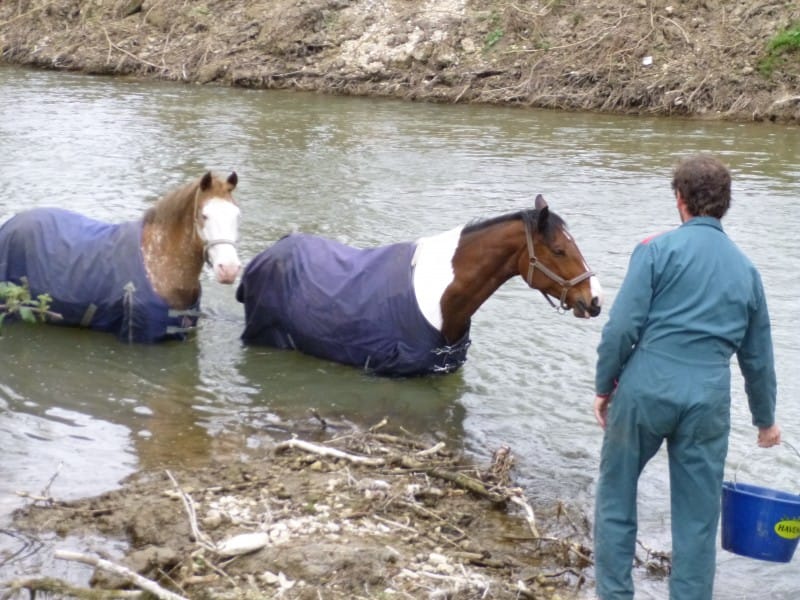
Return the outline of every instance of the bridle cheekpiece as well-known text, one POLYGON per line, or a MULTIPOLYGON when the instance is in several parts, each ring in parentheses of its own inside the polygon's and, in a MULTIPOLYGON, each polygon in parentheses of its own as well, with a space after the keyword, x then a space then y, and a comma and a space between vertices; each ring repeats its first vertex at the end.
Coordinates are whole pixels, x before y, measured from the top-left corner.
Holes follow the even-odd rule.
POLYGON ((553 308, 560 312, 566 312, 570 309, 566 302, 566 297, 569 289, 581 282, 592 277, 594 273, 588 270, 581 274, 567 281, 562 277, 554 272, 535 257, 531 219, 530 213, 523 213, 523 221, 525 226, 526 238, 529 257, 529 264, 526 281, 530 287, 534 287, 533 282, 533 275, 537 269, 551 280, 562 287, 561 297, 557 306, 548 294, 542 290, 539 290, 553 308))

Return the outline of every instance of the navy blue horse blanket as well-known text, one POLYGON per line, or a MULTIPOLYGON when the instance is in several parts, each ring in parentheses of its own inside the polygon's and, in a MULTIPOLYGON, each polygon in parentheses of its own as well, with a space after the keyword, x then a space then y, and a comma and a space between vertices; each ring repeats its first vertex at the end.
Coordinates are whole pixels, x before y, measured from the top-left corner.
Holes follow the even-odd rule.
POLYGON ((412 260, 416 246, 411 242, 366 249, 358 249, 325 238, 304 234, 291 234, 257 255, 246 267, 236 294, 237 300, 244 303, 246 324, 242 337, 243 342, 297 350, 317 357, 360 367, 375 374, 403 376, 453 372, 465 362, 469 341, 469 331, 456 344, 448 345, 442 334, 429 323, 420 310, 414 293, 412 260))
POLYGON ((172 339, 184 339, 188 330, 196 326, 198 306, 186 311, 173 311, 162 297, 153 290, 145 270, 141 249, 142 221, 108 224, 66 210, 54 208, 37 208, 17 214, 0 227, 0 280, 20 284, 27 280, 32 297, 46 293, 52 297, 51 310, 64 318, 53 323, 81 326, 114 333, 123 341, 151 343, 172 339))

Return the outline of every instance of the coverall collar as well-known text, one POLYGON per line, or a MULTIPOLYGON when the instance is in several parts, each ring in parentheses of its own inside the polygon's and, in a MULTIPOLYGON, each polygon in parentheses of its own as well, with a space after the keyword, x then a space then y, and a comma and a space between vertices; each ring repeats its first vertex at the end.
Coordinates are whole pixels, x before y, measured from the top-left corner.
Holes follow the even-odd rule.
POLYGON ((720 231, 724 232, 722 225, 720 220, 716 218, 708 216, 695 216, 681 224, 681 227, 693 226, 698 225, 703 225, 710 226, 720 231))

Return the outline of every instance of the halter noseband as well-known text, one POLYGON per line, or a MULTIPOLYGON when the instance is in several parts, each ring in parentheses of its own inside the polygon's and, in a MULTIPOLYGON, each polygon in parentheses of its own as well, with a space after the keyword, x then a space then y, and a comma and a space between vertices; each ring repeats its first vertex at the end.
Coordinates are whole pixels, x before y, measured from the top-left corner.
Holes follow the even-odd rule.
POLYGON ((526 238, 529 256, 529 266, 526 281, 530 287, 534 287, 532 278, 537 269, 554 282, 562 287, 562 291, 559 303, 559 306, 555 304, 549 295, 542 290, 539 290, 552 307, 565 312, 569 310, 569 306, 566 303, 566 297, 569 289, 594 275, 592 271, 587 271, 569 280, 566 280, 554 272, 536 258, 534 248, 531 221, 531 216, 527 213, 523 213, 523 221, 525 226, 526 238))
POLYGON ((205 262, 209 267, 213 268, 213 265, 210 261, 209 255, 208 253, 211 248, 218 245, 228 244, 232 246, 236 251, 236 241, 227 239, 221 238, 219 239, 214 239, 204 243, 203 248, 203 257, 205 262))

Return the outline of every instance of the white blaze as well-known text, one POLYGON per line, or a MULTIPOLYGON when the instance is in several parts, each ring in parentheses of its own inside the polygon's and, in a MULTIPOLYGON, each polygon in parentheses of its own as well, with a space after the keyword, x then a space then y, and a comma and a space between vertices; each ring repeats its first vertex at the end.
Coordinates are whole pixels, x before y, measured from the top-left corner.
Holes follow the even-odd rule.
POLYGON ((592 297, 598 299, 598 306, 603 306, 603 290, 598 277, 596 276, 591 276, 589 282, 590 280, 590 286, 592 297))
POLYGON ((212 244, 208 250, 208 259, 214 271, 215 276, 220 283, 232 283, 241 268, 241 264, 235 245, 238 240, 238 232, 240 216, 240 209, 232 202, 218 198, 212 198, 202 208, 202 220, 199 228, 199 232, 204 244, 212 244))

